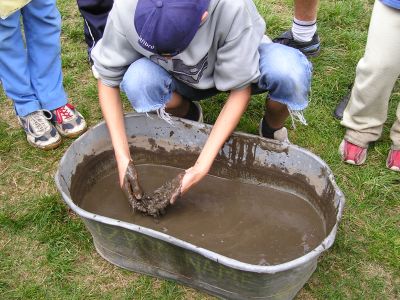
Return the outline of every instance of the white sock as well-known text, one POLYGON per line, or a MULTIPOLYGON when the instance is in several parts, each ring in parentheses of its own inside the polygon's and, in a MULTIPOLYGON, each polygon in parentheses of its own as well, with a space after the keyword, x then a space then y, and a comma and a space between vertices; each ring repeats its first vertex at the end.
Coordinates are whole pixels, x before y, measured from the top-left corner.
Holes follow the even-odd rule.
POLYGON ((303 21, 295 18, 293 19, 292 28, 293 38, 298 41, 303 42, 307 42, 311 41, 313 36, 315 33, 317 29, 316 20, 310 21, 303 21))

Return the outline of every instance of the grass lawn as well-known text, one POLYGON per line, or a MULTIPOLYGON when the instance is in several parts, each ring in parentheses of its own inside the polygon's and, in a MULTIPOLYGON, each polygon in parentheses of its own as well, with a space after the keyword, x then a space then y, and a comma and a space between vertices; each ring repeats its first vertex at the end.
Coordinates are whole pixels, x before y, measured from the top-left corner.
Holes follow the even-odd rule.
MULTIPOLYGON (((347 200, 344 214, 334 246, 321 257, 316 271, 296 299, 400 299, 400 174, 385 170, 385 162, 390 143, 388 132, 394 120, 395 109, 400 99, 400 89, 398 83, 392 95, 388 120, 381 140, 370 147, 366 165, 361 167, 348 166, 340 162, 337 149, 345 131, 332 116, 332 112, 339 99, 346 94, 355 74, 355 67, 364 50, 373 0, 322 0, 318 18, 319 31, 322 42, 322 50, 319 57, 313 59, 314 73, 310 106, 305 113, 309 126, 300 125, 289 133, 291 141, 316 153, 330 165, 347 200)), ((100 257, 95 250, 90 236, 80 219, 68 211, 56 189, 53 178, 59 160, 72 141, 67 139, 57 150, 45 152, 30 147, 15 118, 11 102, 0 91, 0 299, 214 299, 209 296, 176 283, 136 274, 111 265, 100 257)), ((63 18, 62 37, 62 56, 65 87, 72 102, 78 106, 90 125, 98 123, 102 118, 97 98, 96 81, 91 75, 87 59, 83 33, 83 25, 75 1, 57 0, 63 18)), ((256 0, 257 6, 267 22, 269 35, 273 38, 291 25, 293 0, 256 0)), ((237 130, 256 134, 259 119, 262 115, 264 99, 260 96, 253 99, 237 130)), ((214 122, 223 103, 223 97, 217 97, 211 101, 202 103, 207 124, 214 122)))

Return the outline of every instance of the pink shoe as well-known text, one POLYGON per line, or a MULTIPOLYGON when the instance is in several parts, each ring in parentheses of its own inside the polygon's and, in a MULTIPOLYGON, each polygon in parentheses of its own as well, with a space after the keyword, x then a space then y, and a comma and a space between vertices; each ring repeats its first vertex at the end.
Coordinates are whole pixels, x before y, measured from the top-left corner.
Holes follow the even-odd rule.
POLYGON ((387 168, 394 171, 400 172, 400 150, 390 150, 388 156, 386 164, 387 168))
POLYGON ((367 155, 367 148, 363 148, 353 144, 343 139, 339 147, 339 153, 341 156, 343 161, 350 164, 357 165, 361 165, 365 162, 367 155))

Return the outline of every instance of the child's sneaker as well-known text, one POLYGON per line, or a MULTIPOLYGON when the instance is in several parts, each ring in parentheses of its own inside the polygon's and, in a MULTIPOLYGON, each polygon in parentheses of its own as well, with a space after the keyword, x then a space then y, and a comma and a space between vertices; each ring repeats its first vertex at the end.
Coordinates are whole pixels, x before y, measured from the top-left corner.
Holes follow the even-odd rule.
POLYGON ((341 120, 343 119, 343 115, 346 108, 350 100, 352 91, 353 84, 350 84, 348 88, 349 90, 347 94, 340 100, 335 109, 333 114, 336 119, 341 120))
POLYGON ((192 101, 191 104, 192 107, 194 112, 191 114, 191 118, 187 118, 201 123, 203 122, 203 111, 201 106, 199 102, 195 101, 192 101))
POLYGON ((67 104, 52 111, 53 115, 53 122, 59 133, 63 136, 71 138, 77 137, 87 129, 86 121, 83 117, 71 104, 67 103, 67 104))
MULTIPOLYGON (((282 127, 281 129, 277 130, 273 133, 273 139, 276 140, 287 143, 291 143, 290 142, 288 138, 288 132, 286 127, 282 127)), ((259 125, 259 136, 263 137, 268 138, 264 133, 263 135, 263 128, 264 118, 261 118, 259 125)))
POLYGON ((93 64, 91 68, 93 76, 95 79, 99 79, 100 77, 100 76, 97 70, 93 64))
MULTIPOLYGON (((191 102, 190 103, 189 110, 186 116, 181 117, 181 118, 202 123, 203 123, 203 111, 201 105, 196 101, 194 101, 186 100, 191 102)), ((162 110, 150 111, 149 114, 158 114, 159 117, 165 120, 169 120, 170 119, 169 114, 170 116, 169 112, 166 116, 164 109, 160 109, 162 110)))
POLYGON ((353 144, 343 139, 339 147, 339 154, 340 154, 343 161, 350 164, 355 165, 361 165, 365 162, 367 155, 367 148, 363 148, 353 144))
POLYGON ((387 168, 394 171, 400 172, 400 150, 390 150, 388 156, 386 164, 387 168))
POLYGON ((273 40, 274 43, 277 43, 285 45, 299 50, 308 57, 314 57, 318 55, 320 51, 320 41, 319 37, 317 33, 314 34, 311 41, 307 42, 303 42, 297 41, 294 39, 293 34, 291 30, 288 30, 280 35, 280 36, 274 39, 273 40))
POLYGON ((26 116, 22 117, 18 116, 18 120, 20 124, 26 133, 27 137, 27 141, 33 146, 45 150, 53 149, 59 146, 61 142, 61 137, 58 133, 56 129, 49 120, 51 119, 51 112, 44 110, 40 110, 31 113, 26 116))

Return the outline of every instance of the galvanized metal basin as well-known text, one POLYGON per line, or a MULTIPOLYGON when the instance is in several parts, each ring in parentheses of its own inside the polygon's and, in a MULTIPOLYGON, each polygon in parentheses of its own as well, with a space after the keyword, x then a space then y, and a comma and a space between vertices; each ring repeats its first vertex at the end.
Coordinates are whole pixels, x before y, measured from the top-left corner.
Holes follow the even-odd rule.
MULTIPOLYGON (((214 164, 219 166, 211 170, 210 174, 270 185, 292 191, 307 198, 325 220, 326 237, 319 246, 308 253, 293 260, 278 265, 264 266, 254 265, 238 261, 148 228, 91 213, 80 208, 75 194, 84 192, 86 183, 96 179, 96 174, 107 172, 115 167, 115 162, 97 163, 93 168, 93 178, 77 178, 79 165, 93 155, 102 155, 113 150, 106 124, 102 122, 88 131, 72 144, 61 160, 55 180, 63 199, 69 207, 81 217, 92 236, 97 251, 103 258, 116 265, 134 271, 177 281, 219 297, 230 299, 292 299, 316 269, 318 257, 333 244, 344 205, 344 196, 336 184, 331 170, 319 157, 300 147, 241 133, 235 133, 225 144, 214 164)), ((142 153, 133 159, 138 163, 155 163, 184 168, 190 167, 204 144, 211 129, 210 125, 175 119, 172 126, 155 116, 150 118, 144 115, 130 114, 126 116, 126 127, 130 144, 138 146, 132 151, 142 153)))

